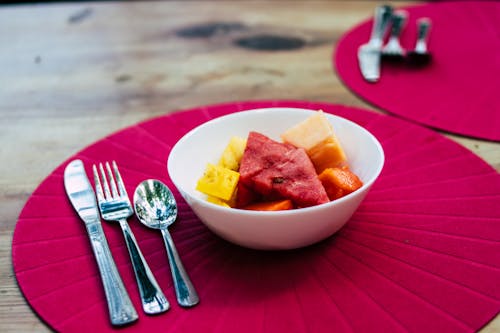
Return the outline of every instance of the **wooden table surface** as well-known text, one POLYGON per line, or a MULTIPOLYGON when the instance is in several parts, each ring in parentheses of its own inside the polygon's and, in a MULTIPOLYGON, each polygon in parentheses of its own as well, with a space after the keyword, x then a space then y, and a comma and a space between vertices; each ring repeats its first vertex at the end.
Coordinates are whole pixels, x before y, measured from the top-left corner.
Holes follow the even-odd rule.
MULTIPOLYGON (((50 330, 30 309, 17 286, 12 267, 11 252, 12 237, 19 213, 32 192, 51 171, 80 149, 115 131, 149 118, 201 105, 238 100, 273 99, 302 99, 358 106, 381 112, 360 100, 346 88, 332 70, 331 58, 334 46, 342 34, 354 25, 371 16, 377 2, 371 1, 188 1, 57 3, 0 6, 0 137, 2 142, 0 172, 0 332, 41 332, 50 330), (281 45, 292 49, 267 51, 243 48, 234 41, 263 34, 285 37, 281 45)), ((499 171, 500 167, 500 144, 445 134, 449 138, 468 148, 499 171)), ((481 331, 500 332, 500 316, 481 331)), ((416 2, 391 2, 397 7, 416 2)))

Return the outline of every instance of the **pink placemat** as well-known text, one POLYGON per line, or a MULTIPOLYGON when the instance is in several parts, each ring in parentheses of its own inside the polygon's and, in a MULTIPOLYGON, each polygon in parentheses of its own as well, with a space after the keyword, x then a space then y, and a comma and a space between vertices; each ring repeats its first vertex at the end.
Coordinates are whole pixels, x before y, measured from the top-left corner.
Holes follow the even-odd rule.
POLYGON ((116 224, 102 223, 119 270, 140 317, 139 321, 119 331, 205 332, 474 332, 492 319, 500 309, 500 175, 483 161, 467 150, 433 131, 396 118, 345 106, 299 101, 253 101, 202 107, 156 118, 125 129, 101 140, 71 157, 46 178, 30 197, 20 215, 14 233, 12 249, 15 275, 23 294, 36 313, 53 329, 63 332, 99 332, 117 330, 110 325, 97 268, 83 223, 72 209, 63 188, 63 171, 68 161, 77 158, 84 160, 88 175, 93 162, 115 159, 118 164, 130 195, 141 181, 147 178, 158 178, 174 189, 166 170, 166 162, 170 149, 181 136, 197 125, 224 114, 255 108, 280 106, 319 109, 347 118, 367 128, 381 141, 386 155, 386 164, 380 177, 357 212, 341 231, 319 244, 293 251, 263 252, 237 247, 215 236, 200 222, 175 189, 180 215, 171 232, 185 265, 200 295, 200 304, 190 309, 180 308, 176 303, 165 250, 160 233, 143 227, 134 217, 128 220, 159 283, 172 305, 167 313, 150 317, 141 312, 138 292, 120 228, 116 224))
POLYGON ((380 81, 374 84, 366 82, 362 77, 357 60, 357 48, 369 40, 373 20, 365 21, 348 32, 339 41, 333 57, 334 66, 339 76, 346 86, 363 99, 384 110, 412 121, 434 128, 465 136, 495 141, 500 141, 500 100, 499 96, 500 78, 500 1, 460 1, 458 2, 441 2, 405 8, 409 15, 407 24, 401 37, 401 43, 407 49, 414 48, 416 37, 416 20, 427 16, 432 22, 429 39, 429 49, 432 54, 432 62, 424 67, 416 68, 382 62, 380 81))

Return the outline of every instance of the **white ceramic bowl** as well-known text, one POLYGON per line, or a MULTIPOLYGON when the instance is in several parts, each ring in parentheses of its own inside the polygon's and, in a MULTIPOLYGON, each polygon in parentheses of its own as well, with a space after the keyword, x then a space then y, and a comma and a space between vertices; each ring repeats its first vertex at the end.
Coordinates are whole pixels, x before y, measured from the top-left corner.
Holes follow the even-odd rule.
POLYGON ((195 213, 210 230, 224 239, 248 248, 272 250, 299 248, 318 242, 332 235, 346 223, 358 207, 381 172, 384 162, 384 151, 377 139, 363 127, 341 117, 325 113, 335 132, 347 156, 351 170, 362 180, 364 185, 356 191, 344 197, 331 202, 312 207, 283 211, 253 211, 223 207, 207 202, 204 195, 195 189, 197 181, 203 174, 207 163, 217 163, 222 152, 232 136, 246 137, 250 131, 257 131, 281 142, 279 135, 287 129, 311 116, 317 110, 310 110, 294 108, 265 108, 239 112, 213 119, 192 130, 179 140, 171 150, 168 160, 168 172, 174 184, 195 213))

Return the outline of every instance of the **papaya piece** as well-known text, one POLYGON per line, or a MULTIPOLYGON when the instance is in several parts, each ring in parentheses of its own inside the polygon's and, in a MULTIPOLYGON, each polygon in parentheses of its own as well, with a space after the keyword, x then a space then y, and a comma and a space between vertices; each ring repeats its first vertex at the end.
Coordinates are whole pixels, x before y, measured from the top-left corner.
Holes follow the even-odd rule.
POLYGON ((289 199, 285 199, 283 200, 264 202, 259 202, 248 205, 244 207, 242 209, 251 210, 266 211, 270 211, 289 210, 294 208, 293 205, 292 201, 289 199))
POLYGON ((327 138, 315 146, 306 151, 314 166, 316 171, 319 175, 325 168, 341 167, 347 166, 347 158, 338 140, 333 136, 327 138))
POLYGON ((326 191, 329 198, 332 201, 355 191, 360 188, 363 184, 361 180, 351 171, 346 167, 341 168, 328 168, 323 171, 318 177, 326 191))

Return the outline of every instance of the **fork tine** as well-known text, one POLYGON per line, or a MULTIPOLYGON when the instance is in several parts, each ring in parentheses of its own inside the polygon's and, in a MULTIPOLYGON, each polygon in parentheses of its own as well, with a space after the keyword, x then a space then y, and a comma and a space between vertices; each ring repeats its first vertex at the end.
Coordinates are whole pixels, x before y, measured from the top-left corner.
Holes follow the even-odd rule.
POLYGON ((112 198, 106 175, 102 163, 99 163, 99 168, 102 180, 103 187, 105 196, 105 199, 109 200, 112 199, 112 198))
POLYGON ((100 202, 105 201, 105 197, 103 192, 103 188, 100 181, 99 176, 96 165, 94 163, 93 168, 94 180, 96 192, 96 194, 98 202, 100 202))
POLYGON ((112 161, 112 163, 115 175, 117 185, 118 185, 120 196, 128 197, 126 189, 120 173, 116 163, 115 161, 112 161))
POLYGON ((119 196, 115 180, 109 163, 110 162, 106 162, 106 168, 109 180, 111 190, 113 198, 117 198, 119 196))

